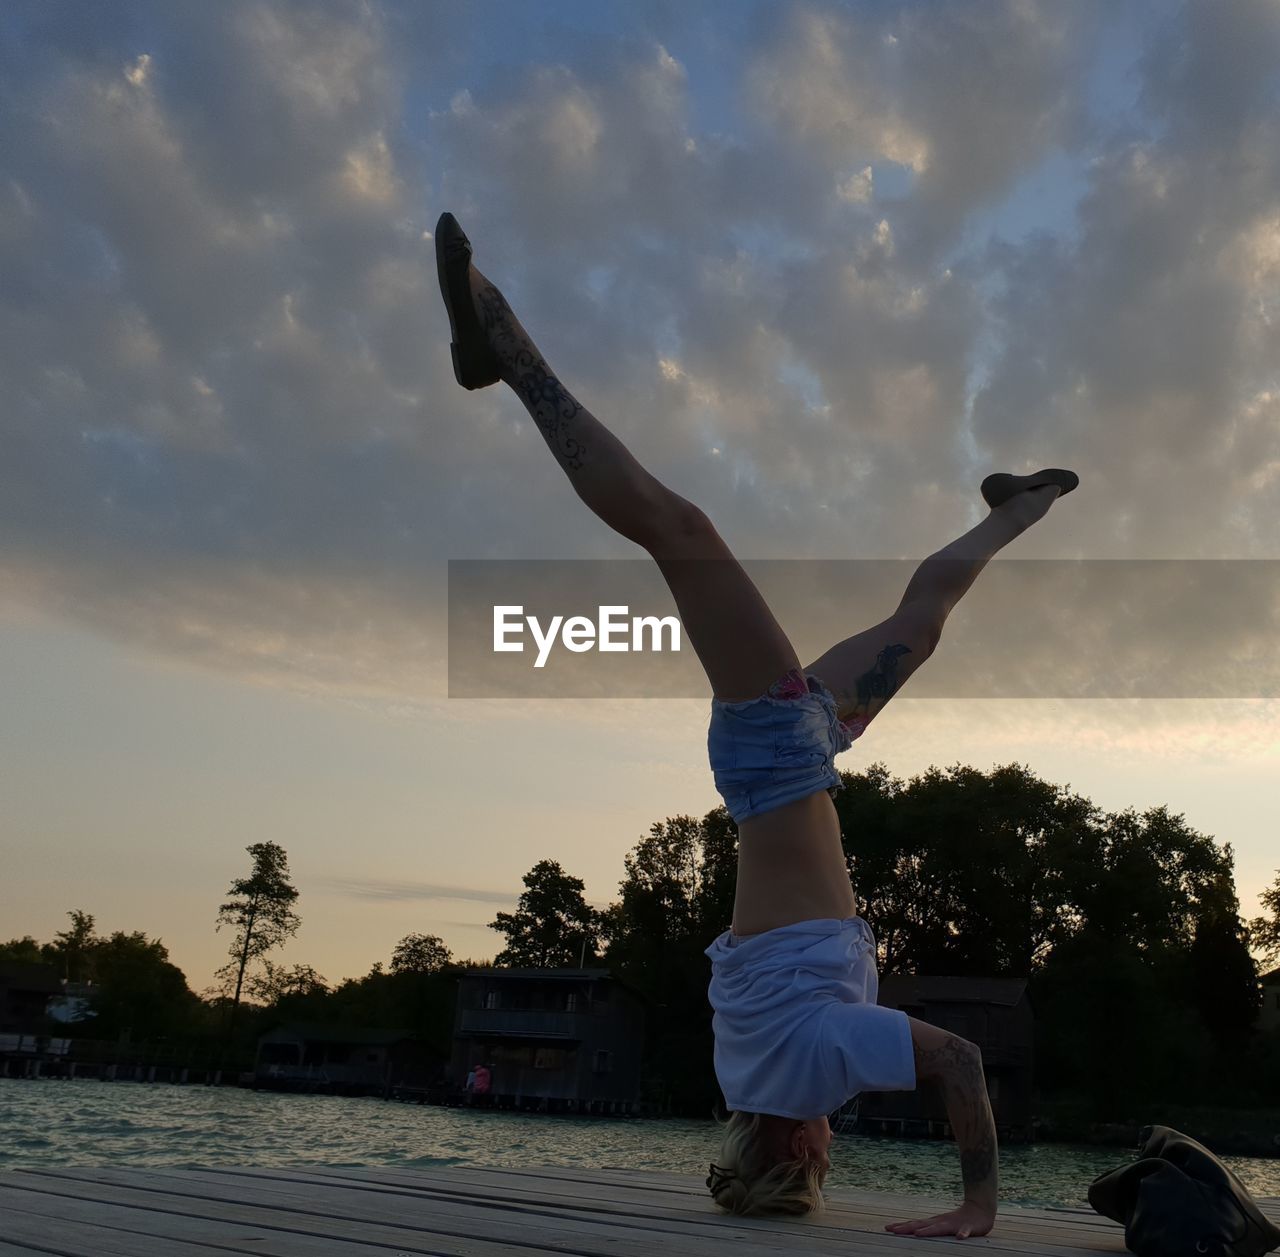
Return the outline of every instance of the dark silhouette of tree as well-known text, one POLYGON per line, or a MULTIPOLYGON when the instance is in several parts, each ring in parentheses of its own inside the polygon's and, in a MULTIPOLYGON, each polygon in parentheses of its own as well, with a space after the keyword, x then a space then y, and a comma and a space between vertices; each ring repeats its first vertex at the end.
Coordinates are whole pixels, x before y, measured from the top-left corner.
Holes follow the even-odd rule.
POLYGON ((182 971, 170 962, 168 950, 160 940, 148 938, 145 933, 116 931, 106 938, 95 934, 95 917, 81 910, 71 910, 71 928, 56 934, 50 942, 42 944, 30 936, 0 946, 0 958, 53 965, 67 981, 88 984, 88 1001, 75 1019, 60 1023, 60 1033, 107 1039, 119 1037, 150 1038, 187 1033, 198 1024, 202 1004, 190 989, 182 971))
POLYGON ((390 968, 392 973, 432 973, 440 971, 451 962, 451 952, 438 936, 414 933, 402 938, 393 951, 390 968))
POLYGON ((1262 964, 1273 965, 1280 957, 1280 870, 1277 870, 1276 882, 1259 896, 1267 915, 1261 915, 1252 919, 1248 924, 1250 946, 1262 952, 1262 964))
POLYGON ((160 940, 147 938, 146 933, 117 931, 93 944, 91 961, 97 990, 92 999, 94 1015, 84 1028, 95 1038, 115 1038, 125 1035, 133 1039, 153 1039, 187 1033, 196 1022, 199 1000, 189 989, 184 973, 170 962, 168 950, 160 940))
MULTIPOLYGON (((1023 766, 933 768, 904 782, 875 763, 860 774, 845 774, 836 805, 857 908, 876 932, 880 972, 1025 977, 1035 1019, 1035 1082, 1042 1096, 1084 1100, 1099 1120, 1170 1121, 1160 1110, 1174 1098, 1254 1109, 1276 1104, 1280 1035, 1257 1030, 1258 971, 1248 946, 1280 956, 1280 880, 1262 896, 1268 914, 1245 925, 1239 917, 1232 848, 1194 830, 1164 806, 1108 813, 1066 788, 1041 780, 1023 766)), ((271 1006, 253 1010, 243 1040, 280 1017, 386 1028, 416 1027, 445 1061, 450 1051, 458 974, 479 964, 566 968, 598 959, 647 997, 645 1059, 647 1096, 686 1114, 705 1116, 716 1100, 705 949, 733 920, 738 833, 724 808, 701 817, 676 816, 654 824, 626 856, 617 901, 597 913, 583 899, 584 883, 548 859, 526 873, 519 906, 490 923, 508 944, 493 962, 453 961, 438 936, 412 933, 397 943, 389 964, 330 988, 309 965, 276 966, 264 954, 299 928, 284 852, 273 844, 255 844, 253 873, 233 886, 218 921, 237 928, 224 990, 247 991, 271 1006)), ((70 927, 45 944, 29 936, 0 944, 0 959, 53 964, 66 976, 95 978, 97 1017, 68 1031, 93 1037, 174 1035, 186 1025, 214 1030, 213 1008, 195 1001, 161 943, 138 933, 98 938, 90 914, 73 910, 70 927)))
POLYGON ((13 939, 0 945, 0 962, 12 962, 28 964, 50 963, 47 953, 48 945, 42 945, 31 935, 18 939, 13 939))
POLYGON ((302 922, 292 908, 299 894, 289 881, 287 854, 281 846, 272 842, 250 844, 246 849, 253 859, 253 867, 248 877, 233 880, 228 892, 230 897, 218 910, 218 931, 226 924, 236 930, 229 950, 230 962, 216 972, 229 985, 233 974, 235 979, 229 1022, 233 1026, 240 1003, 247 967, 297 932, 302 922))
POLYGON ((507 944, 494 960, 497 966, 563 968, 577 967, 580 958, 595 960, 600 928, 599 914, 583 899, 584 881, 568 875, 556 861, 544 860, 536 864, 522 879, 526 889, 520 897, 515 914, 499 912, 488 927, 506 936, 507 944))
POLYGON ((288 998, 305 998, 326 994, 330 991, 327 982, 312 966, 305 964, 296 964, 290 967, 275 964, 268 959, 263 959, 261 971, 247 980, 246 988, 255 1000, 271 1007, 288 998))
MULTIPOLYGON (((1042 1089, 1077 1091, 1109 1118, 1170 1095, 1201 1094, 1214 1062, 1236 1060, 1257 1008, 1257 984, 1234 894, 1233 854, 1162 807, 1105 813, 1092 802, 1013 763, 984 772, 960 764, 899 781, 879 763, 858 774, 845 774, 836 803, 857 906, 877 934, 880 973, 1011 976, 1027 978, 1036 1020, 1036 1078, 1042 1089), (1141 1058, 1116 1049, 1124 1041, 1159 1045, 1141 1058)), ((688 1113, 705 1112, 716 1085, 702 1065, 711 1055, 705 946, 732 921, 737 832, 720 807, 698 821, 680 816, 656 824, 627 857, 618 900, 602 913, 606 963, 652 999, 646 1036, 646 1068, 661 1082, 661 1096, 688 1113)))
POLYGON ((717 808, 700 820, 682 815, 655 824, 624 859, 626 875, 620 886, 620 900, 603 913, 603 928, 608 941, 605 963, 650 1000, 646 1017, 645 1062, 650 1078, 660 1081, 654 1099, 683 1111, 707 1113, 715 1092, 710 1011, 706 998, 708 971, 704 948, 731 923, 736 876, 736 829, 724 808, 717 808))
MULTIPOLYGON (((1215 897, 1196 922, 1188 956, 1186 989, 1193 992, 1195 1004, 1203 1022, 1219 1048, 1229 1055, 1244 1047, 1252 1031, 1261 1007, 1262 995, 1257 965, 1249 951, 1249 931, 1238 915, 1238 899, 1231 876, 1224 874, 1215 888, 1215 897)), ((1225 854, 1232 856, 1232 844, 1226 844, 1225 854)))
POLYGON ((943 770, 932 768, 909 783, 892 778, 881 763, 859 774, 843 774, 844 786, 836 801, 859 912, 869 921, 877 937, 881 973, 1026 976, 1072 926, 1055 887, 1084 858, 1095 808, 1087 801, 1040 780, 1019 764, 998 768, 987 774, 959 765, 943 770))
POLYGON ((98 941, 95 936, 95 917, 80 910, 72 910, 67 913, 72 923, 70 929, 57 933, 49 949, 50 953, 49 959, 58 966, 64 979, 70 982, 85 982, 93 980, 93 962, 95 947, 98 941))

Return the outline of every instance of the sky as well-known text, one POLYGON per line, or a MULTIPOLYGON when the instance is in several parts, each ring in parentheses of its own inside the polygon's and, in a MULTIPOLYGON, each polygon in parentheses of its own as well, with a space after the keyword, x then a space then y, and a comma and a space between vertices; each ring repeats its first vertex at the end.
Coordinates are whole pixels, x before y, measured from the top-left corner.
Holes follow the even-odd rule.
MULTIPOLYGON (((557 859, 600 907, 616 899, 625 854, 655 821, 717 804, 705 758, 707 699, 449 698, 448 560, 635 558, 571 493, 516 397, 503 386, 469 393, 455 384, 433 255, 435 219, 450 210, 562 380, 659 478, 702 506, 744 559, 920 559, 979 521, 986 473, 1071 466, 1082 484, 1006 553, 1017 559, 1247 561, 1266 576, 1280 549, 1280 7, 1265 1, 891 3, 615 0, 168 4, 15 0, 0 10, 0 525, 0 937, 52 937, 71 908, 162 940, 198 991, 226 956, 214 915, 253 841, 287 848, 304 925, 277 959, 312 965, 331 982, 364 973, 410 931, 439 934, 458 957, 491 958, 503 942, 485 923, 514 904, 535 861, 557 859)), ((1280 607, 1273 575, 1252 604, 1198 596, 1163 621, 1178 636, 1178 669, 1233 678, 1226 699, 1207 682, 1137 699, 1100 683, 1088 696, 954 697, 906 687, 838 766, 884 763, 901 778, 938 765, 1018 763, 1113 810, 1164 805, 1233 850, 1244 917, 1280 871, 1272 820, 1280 745, 1274 650, 1280 607)), ((1165 648, 1130 612, 1097 600, 1063 642, 1063 670, 1122 655, 1159 669, 1165 648)), ((1018 617, 977 583, 944 635, 937 661, 983 618, 1018 617)), ((848 632, 870 626, 894 606, 849 590, 848 632)), ((801 650, 822 651, 801 606, 778 611, 801 650)))

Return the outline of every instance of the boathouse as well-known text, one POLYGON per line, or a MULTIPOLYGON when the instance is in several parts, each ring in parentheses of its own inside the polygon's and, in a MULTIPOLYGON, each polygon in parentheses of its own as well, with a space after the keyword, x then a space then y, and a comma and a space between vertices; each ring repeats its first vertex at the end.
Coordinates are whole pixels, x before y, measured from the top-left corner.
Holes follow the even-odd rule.
MULTIPOLYGON (((880 979, 879 1003, 958 1035, 980 1046, 998 1137, 1009 1142, 1029 1142, 1032 1137, 1032 1106, 1034 1022, 1025 979, 968 977, 889 975, 880 979)), ((947 1133, 948 1115, 936 1088, 924 1087, 912 1092, 866 1093, 859 1098, 858 1122, 865 1130, 927 1135, 947 1133)))
POLYGON ((348 1094, 382 1094, 419 1074, 427 1062, 427 1049, 412 1031, 402 1029, 378 1030, 326 1024, 293 1022, 283 1024, 259 1037, 254 1072, 254 1088, 348 1094))
POLYGON ((453 1082, 460 1087, 472 1066, 479 1064, 490 1066, 492 1105, 552 1112, 636 1113, 640 1106, 640 1076, 645 1016, 644 997, 603 968, 569 969, 488 968, 460 972, 450 1073, 453 1082))
POLYGON ((47 1034, 49 1029, 47 1014, 49 1001, 62 992, 62 984, 55 966, 37 963, 0 961, 0 1035, 24 1035, 47 1034))

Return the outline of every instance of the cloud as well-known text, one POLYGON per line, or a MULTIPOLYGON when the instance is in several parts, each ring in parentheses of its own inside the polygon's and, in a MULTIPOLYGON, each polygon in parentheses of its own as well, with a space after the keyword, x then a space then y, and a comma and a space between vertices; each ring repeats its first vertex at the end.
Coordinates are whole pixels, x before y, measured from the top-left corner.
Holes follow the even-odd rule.
POLYGON ((312 878, 312 884, 342 895, 359 899, 392 902, 430 902, 440 900, 467 901, 511 907, 519 897, 519 891, 508 893, 478 889, 446 886, 424 883, 333 877, 312 878))
MULTIPOLYGON (((1060 463, 1081 471, 1082 489, 1018 546, 1018 557, 1267 557, 1275 554, 1280 488, 1277 289, 1280 231, 1275 6, 1149 6, 1137 12, 1132 105, 1095 72, 1116 41, 1108 8, 1010 1, 978 9, 962 3, 766 6, 722 31, 667 4, 601 6, 592 34, 566 20, 504 45, 498 24, 467 6, 277 3, 219 10, 138 3, 111 20, 38 5, 16 11, 0 50, 0 366, 10 387, 0 422, 0 566, 7 597, 170 656, 291 688, 424 699, 444 685, 444 558, 633 556, 569 492, 516 399, 502 388, 467 394, 454 384, 429 235, 441 208, 458 212, 478 253, 578 399, 614 427, 653 471, 703 506, 745 557, 922 557, 978 520, 981 475, 1060 463), (1071 230, 992 231, 990 214, 1018 216, 1025 179, 1061 159, 1083 189, 1071 230)), ((1221 624, 1195 640, 1205 657, 1221 648, 1221 624)))
POLYGON ((746 70, 750 102, 761 115, 812 158, 835 168, 868 161, 892 162, 913 172, 909 197, 900 206, 900 232, 909 238, 917 275, 952 238, 974 209, 997 202, 1019 176, 1057 145, 1075 143, 1084 124, 1086 104, 1078 89, 1088 56, 1096 50, 1100 9, 1092 4, 1068 6, 1007 0, 979 8, 963 3, 836 6, 803 2, 777 11, 778 30, 746 70))
MULTIPOLYGON (((385 902, 403 902, 466 901, 514 909, 522 891, 513 891, 509 893, 470 888, 453 887, 424 883, 333 877, 312 878, 312 884, 342 895, 358 899, 385 902)), ((441 921, 437 924, 465 925, 469 928, 480 928, 480 923, 474 922, 465 923, 441 921)), ((608 905, 598 904, 595 907, 603 908, 608 905)))
POLYGON ((1280 55, 1280 24, 1274 6, 1242 4, 1219 26, 1204 5, 1193 4, 1152 30, 1140 61, 1141 99, 1159 127, 1153 138, 1122 136, 1102 143, 1090 162, 1076 240, 1033 237, 1021 243, 995 242, 972 266, 1003 285, 991 308, 1003 343, 974 405, 974 437, 982 449, 1031 459, 1047 448, 1076 461, 1108 505, 1078 527, 1080 542, 1093 554, 1162 554, 1172 556, 1275 555, 1280 491, 1272 471, 1280 452, 1274 369, 1280 329, 1274 318, 1280 195, 1280 84, 1274 68, 1280 55))

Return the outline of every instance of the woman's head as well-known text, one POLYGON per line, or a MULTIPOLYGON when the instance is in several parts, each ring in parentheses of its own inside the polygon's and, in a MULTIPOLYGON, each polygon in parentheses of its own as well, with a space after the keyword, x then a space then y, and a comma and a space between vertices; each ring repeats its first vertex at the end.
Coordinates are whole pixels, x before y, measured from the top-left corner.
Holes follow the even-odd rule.
POLYGON ((822 1186, 830 1166, 827 1150, 833 1136, 826 1118, 803 1120, 749 1112, 733 1112, 725 1123, 720 1158, 707 1182, 717 1206, 733 1214, 805 1214, 823 1210, 822 1186))

